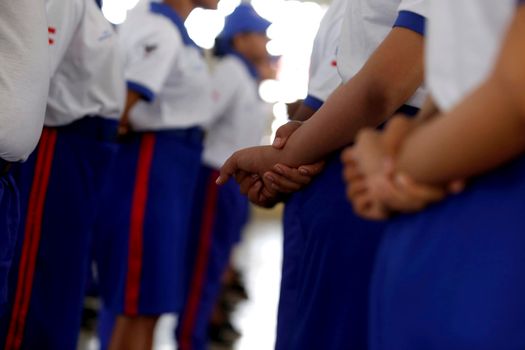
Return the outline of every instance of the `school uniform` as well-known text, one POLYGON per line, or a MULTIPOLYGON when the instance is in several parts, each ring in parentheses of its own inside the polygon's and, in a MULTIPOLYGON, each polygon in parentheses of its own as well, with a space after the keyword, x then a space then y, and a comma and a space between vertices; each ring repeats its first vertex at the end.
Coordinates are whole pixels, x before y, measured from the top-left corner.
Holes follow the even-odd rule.
POLYGON ((104 186, 105 172, 110 165, 116 147, 110 140, 115 134, 119 117, 124 103, 124 86, 120 59, 116 50, 113 30, 93 1, 50 1, 46 3, 48 16, 51 63, 45 68, 51 70, 52 76, 45 116, 45 126, 38 148, 25 163, 16 166, 14 173, 21 195, 21 222, 13 267, 10 274, 9 300, 10 310, 0 319, 1 337, 5 349, 70 349, 75 347, 79 329, 86 271, 90 256, 91 235, 99 202, 100 188, 104 186))
POLYGON ((0 4, 0 55, 2 62, 0 69, 0 135, 0 315, 4 313, 4 305, 7 299, 7 286, 8 274, 13 256, 19 221, 19 193, 10 171, 14 162, 24 161, 35 148, 42 128, 49 83, 47 36, 47 29, 44 4, 35 4, 29 1, 20 1, 0 4))
MULTIPOLYGON (((524 273, 525 261, 522 249, 524 243, 523 228, 525 159, 521 156, 496 169, 471 179, 463 192, 452 196, 418 213, 395 217, 389 226, 379 252, 372 286, 370 338, 372 349, 448 349, 520 349, 525 347, 525 304, 522 297, 525 290, 524 273)), ((430 91, 440 109, 446 112, 451 109, 487 78, 500 50, 505 33, 516 10, 516 1, 431 1, 429 13, 430 17, 426 57, 427 83, 430 91)))
POLYGON ((233 246, 241 239, 242 230, 248 219, 249 205, 247 198, 240 194, 238 185, 232 180, 223 186, 216 185, 215 181, 219 174, 219 170, 231 154, 240 149, 260 144, 271 114, 266 103, 261 100, 258 94, 259 77, 256 68, 245 58, 231 48, 230 39, 238 33, 247 32, 265 33, 270 23, 259 16, 250 5, 240 5, 226 20, 225 27, 216 44, 225 50, 213 74, 214 98, 214 121, 207 129, 203 158, 192 212, 191 235, 187 249, 188 255, 185 302, 179 317, 179 323, 176 332, 178 347, 182 350, 207 350, 207 328, 212 311, 220 291, 222 276, 228 265, 233 246))
POLYGON ((129 90, 137 93, 143 98, 130 111, 131 132, 121 143, 114 170, 111 175, 112 185, 105 194, 107 206, 101 218, 98 230, 101 241, 98 247, 100 285, 106 311, 114 315, 160 315, 164 313, 178 313, 182 307, 183 279, 186 246, 189 233, 190 213, 201 159, 203 135, 202 127, 211 120, 211 90, 208 70, 201 51, 190 38, 179 15, 168 5, 161 3, 151 3, 148 9, 135 9, 120 29, 120 46, 125 59, 125 76, 129 90))
MULTIPOLYGON (((325 169, 310 185, 300 192, 300 201, 297 212, 303 245, 299 263, 295 313, 289 320, 291 336, 287 345, 289 349, 367 349, 369 283, 376 251, 384 229, 384 224, 362 220, 357 217, 346 200, 339 151, 328 157, 325 169)), ((394 27, 402 27, 423 35, 425 16, 425 1, 349 0, 347 4, 338 48, 337 67, 344 83, 361 69, 371 55, 394 27)), ((414 114, 424 98, 424 90, 420 89, 401 111, 414 114)))
MULTIPOLYGON (((330 95, 341 83, 341 78, 337 69, 337 53, 341 28, 346 6, 348 0, 334 0, 321 21, 318 32, 315 38, 311 55, 308 94, 303 103, 314 111, 318 110, 330 95)), ((299 217, 302 192, 300 192, 292 195, 286 202, 283 220, 283 256, 278 313, 275 349, 289 349, 288 343, 293 333, 294 326, 292 322, 295 312, 298 283, 298 272, 303 242, 299 217)))

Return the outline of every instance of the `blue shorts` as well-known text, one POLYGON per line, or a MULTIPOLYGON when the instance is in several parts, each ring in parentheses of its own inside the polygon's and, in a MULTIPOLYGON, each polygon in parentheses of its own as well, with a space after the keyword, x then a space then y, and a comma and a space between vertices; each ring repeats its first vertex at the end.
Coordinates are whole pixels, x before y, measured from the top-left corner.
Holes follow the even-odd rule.
POLYGON ((373 278, 371 304, 371 349, 406 350, 426 349, 439 350, 464 350, 525 349, 525 156, 470 182, 465 191, 414 215, 399 216, 390 225, 378 254, 377 267, 373 278))
POLYGON ((11 265, 14 253, 19 222, 19 198, 18 189, 12 177, 9 173, 0 177, 0 316, 4 314, 7 300, 8 288, 8 275, 11 265))
POLYGON ((106 173, 113 161, 117 145, 109 139, 111 134, 115 138, 118 122, 98 117, 89 117, 77 121, 65 127, 45 128, 37 150, 26 162, 17 166, 12 172, 20 188, 21 202, 21 222, 13 265, 9 279, 9 303, 11 308, 0 321, 0 337, 4 342, 5 349, 75 349, 79 332, 87 267, 91 260, 92 233, 100 200, 101 189, 105 186, 106 173))
POLYGON ((207 326, 221 286, 221 278, 228 264, 233 246, 239 241, 242 230, 247 221, 249 207, 247 198, 240 194, 238 185, 232 180, 223 186, 216 186, 215 181, 219 174, 216 170, 203 166, 200 172, 192 215, 191 237, 189 241, 188 252, 187 290, 184 307, 179 316, 179 322, 176 334, 179 350, 207 350, 207 326))
POLYGON ((183 130, 174 130, 131 134, 121 144, 112 175, 112 186, 104 196, 106 205, 100 218, 97 230, 97 249, 96 256, 98 263, 100 291, 109 312, 130 316, 143 315, 157 315, 180 312, 183 301, 183 275, 185 271, 185 257, 189 228, 191 209, 202 154, 202 131, 197 128, 183 130))
POLYGON ((300 201, 294 215, 299 216, 295 234, 303 240, 302 244, 294 246, 303 249, 301 253, 294 252, 298 258, 295 281, 291 281, 297 288, 293 293, 293 297, 287 295, 288 290, 283 290, 281 295, 294 302, 287 305, 281 304, 280 312, 286 312, 287 324, 279 324, 278 344, 284 344, 281 348, 289 350, 328 349, 332 350, 367 349, 368 304, 369 284, 375 254, 384 230, 384 224, 362 220, 354 215, 351 207, 345 197, 345 186, 342 180, 342 166, 337 153, 327 162, 326 169, 306 188, 302 191, 300 201), (286 338, 280 343, 282 337, 286 338))

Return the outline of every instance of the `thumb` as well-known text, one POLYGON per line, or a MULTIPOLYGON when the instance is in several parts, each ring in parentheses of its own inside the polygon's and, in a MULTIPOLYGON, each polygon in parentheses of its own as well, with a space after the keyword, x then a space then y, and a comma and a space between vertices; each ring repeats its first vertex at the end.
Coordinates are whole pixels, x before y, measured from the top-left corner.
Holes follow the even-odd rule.
POLYGON ((290 121, 279 128, 276 133, 276 136, 272 145, 274 148, 278 149, 282 149, 285 145, 290 135, 292 135, 302 124, 302 122, 298 121, 290 121))

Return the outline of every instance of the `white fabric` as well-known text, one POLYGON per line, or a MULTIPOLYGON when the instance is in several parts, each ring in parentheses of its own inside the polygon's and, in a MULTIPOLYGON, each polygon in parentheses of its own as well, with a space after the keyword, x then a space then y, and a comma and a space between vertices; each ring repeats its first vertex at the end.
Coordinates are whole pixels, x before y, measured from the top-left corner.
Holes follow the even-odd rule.
POLYGON ((48 0, 47 6, 50 30, 51 50, 52 55, 51 70, 54 74, 51 80, 50 93, 45 123, 48 127, 66 125, 85 116, 96 115, 114 119, 119 119, 123 111, 126 95, 122 59, 119 52, 117 36, 110 23, 106 20, 94 1, 88 0, 48 0))
MULTIPOLYGON (((408 11, 426 17, 427 12, 428 0, 348 0, 345 16, 343 22, 337 60, 339 72, 344 82, 350 80, 364 65, 369 58, 391 31, 400 11, 408 11)), ((426 93, 422 86, 406 104, 416 107, 420 107, 424 101, 426 93)))
POLYGON ((49 66, 48 31, 45 13, 45 5, 43 0, 0 1, 0 158, 9 161, 20 161, 26 159, 36 146, 42 129, 49 84, 49 66))
POLYGON ((341 78, 337 70, 337 52, 343 19, 346 5, 348 0, 333 0, 333 1, 322 20, 314 42, 311 58, 310 67, 310 77, 308 91, 308 95, 316 98, 324 102, 329 96, 341 83, 341 78))
POLYGON ((489 74, 501 45, 502 40, 516 7, 516 0, 460 0, 430 0, 430 19, 428 29, 426 64, 427 84, 431 94, 439 107, 445 110, 449 109, 481 83, 489 74))
POLYGON ((266 128, 269 122, 268 104, 264 103, 258 96, 258 84, 238 57, 228 56, 220 61, 213 74, 214 96, 214 121, 207 130, 203 160, 206 165, 218 169, 222 166, 231 154, 240 149, 260 144, 266 128))
POLYGON ((171 20, 163 15, 151 12, 147 9, 140 9, 131 13, 128 19, 120 28, 121 40, 121 48, 125 55, 125 73, 127 81, 138 84, 146 88, 154 94, 154 101, 139 101, 130 112, 130 122, 134 130, 138 131, 183 128, 195 126, 203 126, 210 122, 212 115, 212 110, 210 74, 204 58, 198 49, 192 45, 185 45, 179 30, 171 20))

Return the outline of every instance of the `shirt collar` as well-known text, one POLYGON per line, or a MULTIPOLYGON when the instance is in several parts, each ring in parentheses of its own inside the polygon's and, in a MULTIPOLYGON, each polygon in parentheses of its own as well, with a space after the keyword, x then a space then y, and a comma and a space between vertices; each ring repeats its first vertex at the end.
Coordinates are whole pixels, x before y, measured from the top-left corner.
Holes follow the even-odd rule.
POLYGON ((233 56, 238 58, 244 65, 253 79, 258 80, 259 78, 259 74, 256 67, 243 56, 235 50, 231 50, 229 54, 233 56))
POLYGON ((191 39, 189 35, 182 19, 171 7, 163 3, 153 2, 150 5, 151 12, 165 16, 172 21, 173 24, 177 27, 181 34, 185 45, 188 46, 192 45, 200 49, 196 43, 191 39))

